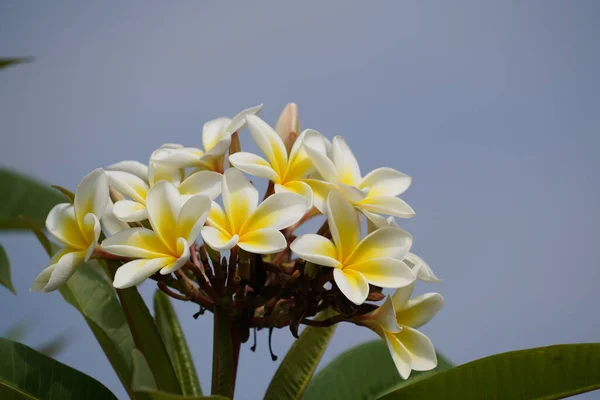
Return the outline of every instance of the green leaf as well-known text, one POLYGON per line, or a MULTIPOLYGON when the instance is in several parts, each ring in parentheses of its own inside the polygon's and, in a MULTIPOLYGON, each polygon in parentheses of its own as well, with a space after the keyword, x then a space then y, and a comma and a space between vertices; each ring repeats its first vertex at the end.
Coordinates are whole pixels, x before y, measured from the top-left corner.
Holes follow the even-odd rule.
POLYGON ((432 371, 421 372, 413 371, 409 379, 405 381, 400 377, 389 353, 387 346, 383 340, 376 340, 359 345, 344 352, 324 367, 312 380, 303 398, 304 400, 329 399, 374 399, 395 389, 412 383, 446 369, 451 368, 451 364, 438 353, 438 367, 432 371))
POLYGON ((24 345, 7 339, 0 339, 0 398, 5 399, 75 399, 102 400, 117 399, 104 385, 79 371, 75 370, 24 345))
POLYGON ((31 222, 37 226, 45 226, 46 217, 51 208, 55 205, 64 201, 60 193, 43 184, 31 178, 5 168, 0 168, 0 193, 2 193, 0 200, 0 229, 29 229, 28 225, 18 216, 23 215, 28 218, 31 222))
MULTIPOLYGON (((272 379, 265 395, 265 399, 281 400, 294 399, 300 399, 307 387, 322 356, 326 349, 328 344, 334 333, 336 325, 329 327, 313 327, 309 326, 305 328, 299 338, 294 343, 286 355, 272 379)), ((317 319, 325 319, 333 315, 333 311, 328 310, 317 315, 317 319)))
POLYGON ((22 57, 18 58, 0 58, 0 69, 6 68, 10 66, 13 66, 19 64, 32 62, 34 58, 30 57, 22 57))
POLYGON ((12 283, 11 276, 10 265, 8 257, 1 243, 0 245, 0 284, 6 287, 12 292, 16 295, 16 291, 12 283))
POLYGON ((51 256, 53 252, 52 244, 47 237, 40 227, 36 225, 26 217, 24 215, 20 215, 20 218, 34 234, 48 255, 51 256))
POLYGON ((495 355, 474 361, 440 373, 400 389, 381 398, 388 400, 433 399, 441 398, 466 400, 473 399, 507 399, 511 398, 528 399, 558 399, 598 389, 600 388, 600 343, 588 344, 558 345, 511 352, 495 355))
POLYGON ((96 262, 90 262, 79 267, 74 274, 59 290, 64 299, 72 305, 82 314, 126 390, 130 390, 132 372, 131 359, 134 342, 127 321, 111 284, 99 273, 100 267, 96 262))
MULTIPOLYGON (((147 361, 154 376, 158 389, 170 393, 181 394, 181 388, 171 360, 157 326, 149 310, 136 287, 131 287, 126 289, 118 289, 117 293, 137 349, 143 354, 147 361)), ((119 264, 110 260, 107 265, 112 280, 119 264)))
POLYGON ((174 309, 168 296, 158 289, 154 296, 154 307, 157 325, 172 361, 184 395, 190 395, 201 396, 202 392, 196 370, 183 332, 176 315, 174 309))
POLYGON ((55 189, 61 193, 67 201, 68 202, 72 204, 74 203, 75 194, 67 189, 58 185, 51 185, 51 187, 55 189))

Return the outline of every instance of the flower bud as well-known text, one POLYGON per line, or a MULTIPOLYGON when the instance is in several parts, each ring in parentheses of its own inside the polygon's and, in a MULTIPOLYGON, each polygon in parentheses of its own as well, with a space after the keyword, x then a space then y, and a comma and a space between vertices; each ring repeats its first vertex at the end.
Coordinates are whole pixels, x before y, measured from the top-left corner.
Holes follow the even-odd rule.
POLYGON ((288 152, 288 154, 291 149, 300 132, 300 126, 298 114, 298 109, 296 103, 288 103, 281 113, 275 127, 275 130, 282 139, 288 152))

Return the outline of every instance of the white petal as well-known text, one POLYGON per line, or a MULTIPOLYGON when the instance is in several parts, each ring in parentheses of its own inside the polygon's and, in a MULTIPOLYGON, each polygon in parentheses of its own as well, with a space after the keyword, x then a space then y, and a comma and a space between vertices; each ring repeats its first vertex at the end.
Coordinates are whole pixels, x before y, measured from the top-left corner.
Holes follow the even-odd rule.
MULTIPOLYGON (((63 255, 54 266, 51 271, 47 284, 42 288, 42 292, 47 293, 56 290, 72 276, 78 266, 80 266, 84 261, 86 252, 82 251, 77 251, 73 252, 69 252, 63 255)), ((47 276, 46 270, 44 270, 36 280, 41 279, 42 275, 47 276)))
POLYGON ((207 167, 211 169, 218 169, 219 171, 223 168, 220 164, 225 154, 228 150, 231 142, 231 138, 230 134, 227 134, 222 138, 209 150, 201 156, 199 161, 207 167))
POLYGON ((385 332, 384 336, 385 340, 395 365, 397 369, 400 376, 404 379, 408 379, 410 375, 411 371, 411 365, 412 361, 411 356, 407 349, 402 343, 396 336, 397 334, 385 332))
POLYGON ((265 229, 252 231, 242 234, 237 245, 244 250, 256 254, 271 254, 279 252, 283 250, 287 247, 287 242, 283 234, 277 229, 265 229))
POLYGON ((222 175, 212 171, 199 171, 192 174, 181 183, 178 188, 182 195, 190 195, 201 194, 209 196, 211 200, 213 200, 220 195, 221 191, 222 175))
POLYGON ((222 189, 222 196, 224 207, 232 229, 232 233, 238 233, 246 221, 256 208, 258 203, 258 192, 255 187, 251 184, 241 171, 234 168, 230 168, 223 174, 222 189))
POLYGON ((314 164, 304 148, 303 142, 306 135, 306 131, 304 131, 293 144, 290 151, 288 159, 288 164, 285 176, 285 181, 296 180, 305 178, 315 171, 314 164))
POLYGON ((190 258, 191 253, 190 252, 190 247, 188 242, 182 238, 178 238, 178 254, 180 254, 179 258, 174 262, 163 267, 160 271, 160 275, 167 275, 179 269, 185 265, 190 258))
POLYGON ((107 167, 106 169, 112 171, 121 171, 129 173, 134 175, 146 182, 147 182, 148 178, 148 166, 140 162, 127 160, 128 161, 124 161, 118 162, 107 167))
POLYGON ((282 140, 276 132, 264 121, 258 117, 253 115, 247 115, 247 120, 248 128, 254 140, 265 155, 271 166, 278 174, 279 176, 283 176, 287 168, 288 157, 286 148, 282 140))
POLYGON ((84 218, 83 225, 83 233, 86 239, 87 244, 86 248, 87 254, 85 261, 87 261, 91 255, 95 246, 96 245, 101 233, 101 228, 100 221, 97 216, 89 212, 84 218))
POLYGON ((414 210, 405 202, 401 199, 396 197, 383 196, 372 197, 368 196, 355 206, 370 212, 395 216, 401 218, 412 218, 415 214, 414 210))
POLYGON ((333 140, 333 161, 337 171, 339 181, 347 185, 356 186, 360 183, 361 177, 360 169, 357 161, 353 153, 342 136, 336 136, 333 140))
POLYGON ((368 233, 371 233, 380 228, 387 227, 393 227, 400 228, 396 222, 394 217, 387 217, 364 210, 359 208, 358 210, 367 218, 368 228, 368 233))
POLYGON ((312 194, 313 204, 322 214, 326 214, 326 207, 325 209, 326 200, 329 194, 335 187, 331 184, 327 182, 321 180, 311 179, 304 179, 301 181, 305 183, 311 188, 312 194))
POLYGON ((334 279, 341 292, 351 301, 355 304, 358 305, 362 304, 367 299, 369 292, 369 285, 365 278, 359 273, 353 270, 349 270, 336 268, 334 271, 334 279))
POLYGON ((436 276, 427 263, 426 263, 418 256, 413 253, 408 253, 404 262, 408 262, 418 279, 426 282, 433 283, 437 283, 441 280, 436 276))
POLYGON ((395 309, 398 311, 404 308, 412 293, 414 289, 415 284, 414 282, 409 285, 401 287, 396 290, 392 296, 392 300, 394 304, 395 309))
POLYGON ((78 186, 74 201, 75 213, 81 227, 85 215, 91 213, 101 218, 105 210, 109 200, 109 192, 108 179, 106 173, 99 168, 86 175, 78 186))
POLYGON ((121 231, 129 228, 129 225, 125 222, 122 221, 117 218, 113 211, 114 205, 112 201, 109 201, 107 208, 101 220, 101 224, 103 228, 106 235, 109 236, 113 235, 121 231))
POLYGON ((177 219, 182 205, 182 201, 180 193, 174 185, 165 181, 161 181, 151 188, 146 199, 146 204, 149 221, 154 231, 162 240, 165 245, 173 251, 175 251, 177 239, 177 219))
POLYGON ((166 247, 154 231, 144 228, 131 228, 120 232, 104 240, 101 245, 103 249, 112 254, 124 257, 139 258, 159 258, 167 256, 171 254, 170 250, 166 247))
POLYGON ((231 121, 231 119, 226 117, 220 117, 207 122, 203 125, 202 138, 203 145, 206 151, 210 150, 223 138, 225 133, 225 129, 231 121))
POLYGON ((242 171, 251 175, 260 177, 277 182, 279 179, 278 173, 273 169, 269 163, 261 157, 251 153, 243 152, 239 152, 229 156, 230 164, 242 171))
POLYGON ((316 169, 325 180, 331 182, 337 182, 338 178, 338 174, 333 162, 329 158, 326 152, 325 141, 323 137, 319 132, 312 130, 305 130, 303 142, 304 149, 312 161, 316 169))
POLYGON ((382 329, 384 332, 398 333, 401 329, 396 320, 396 315, 391 298, 388 296, 383 304, 373 311, 372 311, 367 314, 355 318, 357 322, 367 325, 369 327, 379 334, 384 334, 378 331, 382 329))
POLYGON ((359 242, 360 238, 360 224, 358 215, 353 206, 336 191, 332 191, 328 196, 326 210, 329 227, 334 242, 338 251, 338 259, 343 262, 347 259, 354 250, 359 242))
POLYGON ((30 289, 31 292, 38 292, 42 290, 47 284, 53 271, 56 266, 56 263, 53 263, 43 270, 38 275, 35 279, 30 289))
POLYGON ((227 215, 220 205, 213 200, 207 221, 207 224, 220 230, 228 234, 232 231, 227 215))
POLYGON ((437 356, 433 345, 430 339, 420 332, 407 326, 403 326, 402 331, 396 334, 395 335, 409 352, 411 357, 411 369, 418 371, 427 371, 433 369, 437 366, 437 356))
POLYGON ((213 249, 219 251, 229 250, 238 244, 239 239, 238 235, 232 235, 227 234, 222 231, 211 226, 205 226, 201 228, 201 233, 204 243, 213 249))
POLYGON ((127 172, 119 171, 107 171, 109 185, 124 196, 140 203, 144 203, 149 187, 147 183, 137 176, 127 172))
POLYGON ((404 303, 403 307, 396 307, 398 323, 415 328, 420 327, 432 319, 444 306, 444 299, 439 293, 427 293, 413 298, 404 303))
POLYGON ((120 200, 115 203, 113 208, 113 212, 116 218, 122 221, 127 222, 135 222, 142 221, 148 218, 148 214, 145 205, 133 200, 120 200))
POLYGON ((322 236, 314 234, 305 234, 291 242, 290 249, 300 258, 318 265, 337 268, 341 267, 341 263, 337 259, 337 251, 334 244, 328 239, 322 236))
POLYGON ((113 286, 118 289, 125 289, 137 285, 173 261, 173 257, 163 257, 165 258, 142 259, 131 261, 118 268, 114 276, 113 286))
POLYGON ((246 123, 246 117, 249 115, 257 115, 264 105, 260 104, 259 105, 245 109, 240 112, 235 116, 231 120, 224 130, 228 133, 232 134, 242 129, 246 123))
POLYGON ((354 186, 347 185, 340 182, 334 184, 336 189, 349 201, 352 203, 358 203, 362 201, 367 198, 368 192, 366 189, 360 189, 354 186))
POLYGON ((241 229, 242 237, 244 233, 270 228, 271 229, 282 230, 292 225, 301 219, 307 211, 307 203, 305 198, 297 194, 288 192, 282 193, 275 193, 262 202, 247 219, 241 229))
POLYGON ((386 196, 395 197, 405 192, 411 186, 411 177, 391 168, 379 168, 372 171, 364 177, 360 183, 359 187, 368 189, 370 197, 381 196, 386 196))
POLYGON ((53 207, 49 213, 46 220, 46 229, 59 241, 69 247, 81 250, 86 249, 89 244, 81 231, 81 229, 75 215, 75 210, 72 204, 62 203, 53 207))
POLYGON ((153 161, 167 165, 172 167, 181 168, 193 167, 198 165, 200 158, 204 153, 201 149, 195 148, 182 148, 180 149, 172 149, 169 151, 165 151, 155 152, 153 161))
POLYGON ((394 258, 402 260, 406 257, 412 245, 412 236, 407 232, 399 228, 385 227, 377 230, 368 235, 358 244, 353 252, 346 261, 345 265, 348 265, 362 262, 377 258, 394 258))
POLYGON ((186 202, 181 209, 177 221, 177 238, 182 238, 191 244, 195 242, 208 216, 211 206, 211 199, 205 195, 195 195, 186 202))
POLYGON ((167 155, 179 150, 163 146, 152 153, 148 166, 149 170, 148 181, 152 187, 162 180, 178 185, 182 180, 182 169, 166 164, 159 160, 164 160, 167 155))
POLYGON ((370 284, 385 288, 396 288, 408 285, 416 280, 416 278, 410 267, 400 260, 392 258, 376 258, 363 261, 359 263, 345 266, 345 270, 351 269, 359 272, 370 284))
POLYGON ((284 185, 276 184, 274 185, 275 193, 293 193, 299 195, 304 199, 305 203, 305 207, 308 211, 313 205, 313 199, 312 190, 310 186, 304 182, 300 181, 285 182, 287 183, 284 185))

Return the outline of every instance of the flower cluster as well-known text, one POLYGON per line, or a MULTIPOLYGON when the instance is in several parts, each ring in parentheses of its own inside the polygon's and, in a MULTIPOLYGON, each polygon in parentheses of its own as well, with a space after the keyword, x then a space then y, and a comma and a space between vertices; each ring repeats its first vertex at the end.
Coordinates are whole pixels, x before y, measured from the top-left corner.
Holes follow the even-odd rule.
POLYGON ((363 176, 353 153, 343 137, 337 136, 331 141, 315 130, 300 130, 296 104, 288 104, 274 128, 257 116, 262 106, 246 109, 232 118, 218 118, 205 124, 202 133, 203 149, 166 143, 152 154, 147 165, 133 161, 125 161, 91 172, 79 184, 72 202, 57 205, 49 213, 46 223, 47 231, 63 246, 34 281, 32 291, 51 292, 68 280, 80 265, 93 258, 114 267, 111 275, 114 287, 121 290, 135 286, 149 278, 157 281, 160 289, 175 298, 199 303, 201 310, 224 307, 240 329, 241 336, 247 340, 250 328, 280 328, 288 325, 296 336, 299 324, 327 326, 344 321, 371 328, 386 341, 400 375, 406 379, 412 370, 430 370, 438 364, 431 341, 416 329, 431 319, 444 304, 440 294, 430 293, 411 298, 416 279, 434 283, 438 280, 424 260, 411 253, 412 236, 396 224, 395 218, 411 218, 415 212, 399 196, 412 184, 409 176, 390 168, 378 168, 363 176), (239 133, 246 127, 262 155, 241 151, 239 133), (296 229, 310 219, 321 217, 324 222, 316 234, 295 235, 296 229), (263 200, 247 175, 269 181, 263 200), (310 319, 326 309, 332 310, 332 318, 310 319), (397 289, 387 297, 381 292, 384 288, 397 289), (381 307, 374 304, 385 299, 381 307))

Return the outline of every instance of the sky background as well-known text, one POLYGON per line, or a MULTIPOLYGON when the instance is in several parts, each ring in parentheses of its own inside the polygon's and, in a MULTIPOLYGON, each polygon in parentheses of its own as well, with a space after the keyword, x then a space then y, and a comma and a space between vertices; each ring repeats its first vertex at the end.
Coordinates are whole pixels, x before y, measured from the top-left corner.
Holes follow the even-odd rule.
MULTIPOLYGON (((439 291, 446 299, 446 308, 424 329, 440 351, 457 364, 499 352, 553 344, 600 341, 598 234, 600 223, 600 133, 600 48, 599 1, 507 1, 251 2, 87 2, 69 1, 35 2, 7 0, 0 2, 0 56, 35 56, 35 63, 4 70, 0 75, 0 164, 21 170, 45 181, 74 189, 82 177, 91 170, 126 158, 146 162, 151 152, 166 141, 198 147, 203 122, 219 116, 233 116, 241 109, 264 102, 263 118, 273 124, 286 102, 298 102, 302 126, 316 129, 329 136, 344 135, 357 156, 364 174, 377 167, 390 166, 413 176, 413 186, 404 196, 418 216, 401 224, 415 236, 414 251, 428 262, 444 283, 419 287, 420 291, 439 291)), ((45 295, 27 292, 34 278, 48 261, 32 234, 0 235, 11 259, 18 297, 0 289, 0 332, 25 316, 36 321, 35 329, 23 340, 32 346, 66 331, 73 342, 57 359, 99 379, 121 398, 125 393, 81 316, 56 293, 45 295)), ((243 345, 237 393, 243 399, 260 399, 278 364, 270 361, 265 332, 261 333, 256 354, 243 345)), ((191 347, 205 392, 210 384, 212 321, 208 315, 194 321, 195 305, 181 303, 176 306, 191 347)), ((321 365, 355 344, 377 338, 372 332, 349 325, 338 328, 321 365)), ((286 329, 274 334, 274 351, 282 357, 294 339, 286 329)), ((148 281, 140 289, 150 299, 155 287, 148 281)), ((245 130, 242 143, 253 148, 245 130)))

